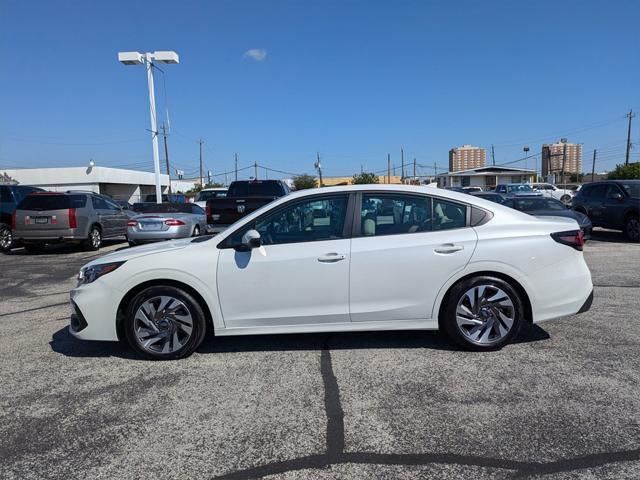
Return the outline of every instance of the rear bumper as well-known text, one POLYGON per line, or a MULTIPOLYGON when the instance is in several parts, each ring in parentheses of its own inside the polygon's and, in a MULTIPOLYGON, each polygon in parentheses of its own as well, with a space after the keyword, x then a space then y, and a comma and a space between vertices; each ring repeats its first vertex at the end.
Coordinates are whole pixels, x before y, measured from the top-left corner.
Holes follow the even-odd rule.
POLYGON ((189 225, 184 225, 182 226, 173 226, 166 230, 146 231, 142 231, 136 230, 130 227, 127 230, 127 237, 129 241, 142 242, 151 242, 172 239, 189 238, 192 234, 192 227, 189 225))
POLYGON ((77 229, 49 229, 45 230, 13 230, 14 239, 23 243, 32 243, 45 242, 49 243, 60 242, 68 242, 81 241, 86 239, 86 236, 79 233, 77 229))
POLYGON ((582 306, 578 311, 576 314, 580 314, 588 311, 591 307, 593 300, 593 290, 592 290, 589 296, 582 306))

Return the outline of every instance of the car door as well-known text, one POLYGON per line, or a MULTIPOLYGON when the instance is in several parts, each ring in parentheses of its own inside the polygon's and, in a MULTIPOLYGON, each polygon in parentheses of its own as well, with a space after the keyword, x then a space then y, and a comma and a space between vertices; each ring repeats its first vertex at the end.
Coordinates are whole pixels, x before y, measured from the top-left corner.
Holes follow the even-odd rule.
POLYGON ((109 207, 105 199, 96 195, 91 195, 93 209, 98 221, 101 225, 103 238, 105 238, 113 236, 114 228, 113 211, 109 207))
POLYGON ((623 228, 624 224, 624 217, 627 207, 627 196, 617 184, 608 184, 607 191, 602 205, 601 224, 613 228, 623 228))
POLYGON ((318 195, 289 202, 266 213, 250 224, 235 232, 223 243, 218 262, 217 275, 218 296, 226 328, 237 327, 295 325, 349 322, 349 306, 350 218, 346 211, 354 209, 347 194, 333 195, 318 195), (238 245, 243 234, 251 228, 260 232, 262 246, 248 251, 236 251, 233 247, 238 245))
POLYGON ((587 213, 593 224, 601 225, 606 224, 606 220, 603 215, 605 198, 607 190, 607 184, 597 184, 589 188, 588 194, 585 199, 585 203, 588 209, 587 213))
POLYGON ((350 299, 351 322, 411 320, 430 318, 437 294, 446 281, 469 262, 477 241, 477 235, 471 227, 467 227, 468 207, 464 204, 425 195, 378 193, 363 193, 358 202, 360 208, 351 248, 350 299))
POLYGON ((126 212, 121 206, 110 200, 105 198, 104 200, 110 213, 109 218, 111 231, 112 236, 122 236, 126 234, 127 227, 127 223, 129 219, 129 216, 126 212))

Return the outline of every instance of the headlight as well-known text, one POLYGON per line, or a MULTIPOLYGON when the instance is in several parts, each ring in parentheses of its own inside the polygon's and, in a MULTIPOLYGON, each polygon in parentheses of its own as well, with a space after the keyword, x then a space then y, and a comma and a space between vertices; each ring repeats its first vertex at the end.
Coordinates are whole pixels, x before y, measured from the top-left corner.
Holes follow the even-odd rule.
POLYGON ((79 272, 77 279, 79 285, 91 283, 102 276, 113 271, 126 262, 122 261, 120 262, 116 262, 94 265, 87 267, 83 267, 79 272))

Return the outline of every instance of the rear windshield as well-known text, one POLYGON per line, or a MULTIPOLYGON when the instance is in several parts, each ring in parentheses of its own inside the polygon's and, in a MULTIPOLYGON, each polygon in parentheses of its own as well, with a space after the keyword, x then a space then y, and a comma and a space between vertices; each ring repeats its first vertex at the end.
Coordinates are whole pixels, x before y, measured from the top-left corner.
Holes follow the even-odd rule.
POLYGON ((137 203, 133 205, 132 209, 134 212, 145 213, 192 213, 192 205, 187 203, 163 203, 159 204, 155 203, 137 203))
POLYGON ((20 203, 17 208, 23 210, 33 210, 37 211, 54 210, 58 210, 72 208, 80 208, 86 206, 86 195, 50 194, 33 194, 25 197, 20 203))
POLYGON ((228 196, 233 197, 256 196, 281 196, 283 193, 283 187, 279 182, 273 181, 253 181, 249 182, 236 182, 232 183, 228 192, 228 196))

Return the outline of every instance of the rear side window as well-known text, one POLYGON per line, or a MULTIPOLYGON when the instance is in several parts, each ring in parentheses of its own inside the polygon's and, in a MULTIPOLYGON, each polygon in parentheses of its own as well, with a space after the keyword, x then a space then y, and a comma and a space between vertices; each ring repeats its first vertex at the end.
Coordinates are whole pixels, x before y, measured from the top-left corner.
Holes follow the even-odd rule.
POLYGON ((67 209, 71 207, 70 196, 63 194, 32 194, 24 198, 20 203, 17 208, 23 210, 34 210, 38 211, 67 209))
POLYGON ((3 203, 12 203, 13 201, 12 195, 10 189, 7 187, 1 187, 0 185, 0 202, 3 203))
POLYGON ((205 215, 205 211, 200 206, 193 204, 192 206, 191 204, 192 213, 198 215, 205 215))
POLYGON ((466 213, 467 207, 461 204, 456 203, 440 199, 434 198, 433 201, 433 230, 444 230, 466 227, 466 213))
POLYGON ((86 195, 70 195, 70 200, 72 209, 73 208, 82 208, 86 206, 86 202, 87 200, 86 195))

